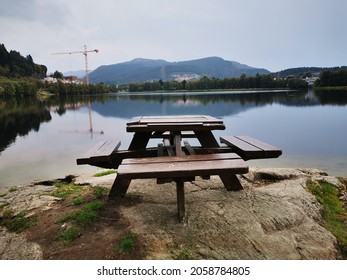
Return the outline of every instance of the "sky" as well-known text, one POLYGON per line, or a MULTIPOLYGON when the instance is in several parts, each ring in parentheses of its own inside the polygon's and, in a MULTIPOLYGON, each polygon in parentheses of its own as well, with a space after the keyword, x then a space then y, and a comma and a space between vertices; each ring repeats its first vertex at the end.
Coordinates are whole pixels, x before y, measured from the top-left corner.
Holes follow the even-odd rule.
POLYGON ((255 67, 264 68, 274 72, 289 68, 307 66, 327 67, 347 65, 347 0, 179 0, 11 0, 0 0, 0 43, 4 44, 8 51, 13 50, 19 51, 23 56, 31 54, 35 63, 47 65, 49 74, 57 70, 63 72, 85 69, 83 54, 59 55, 51 55, 60 52, 83 51, 86 44, 88 50, 99 49, 98 53, 92 52, 88 53, 88 65, 91 70, 103 65, 108 65, 132 60, 136 58, 163 59, 171 62, 189 60, 212 56, 218 56, 228 60, 235 61, 255 67))

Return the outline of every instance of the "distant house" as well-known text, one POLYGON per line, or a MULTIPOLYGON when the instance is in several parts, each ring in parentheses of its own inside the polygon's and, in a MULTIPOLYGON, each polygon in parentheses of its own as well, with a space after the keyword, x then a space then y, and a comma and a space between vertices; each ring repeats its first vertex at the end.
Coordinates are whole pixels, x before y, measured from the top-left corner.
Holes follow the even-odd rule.
MULTIPOLYGON (((67 84, 83 84, 83 80, 79 78, 76 76, 67 76, 63 78, 65 79, 60 80, 62 83, 67 84)), ((44 82, 53 83, 57 83, 59 79, 51 77, 47 77, 43 79, 44 82)))
POLYGON ((79 84, 83 84, 83 80, 79 78, 76 76, 66 76, 63 81, 64 83, 79 84))
POLYGON ((304 79, 307 83, 309 87, 310 86, 314 85, 314 83, 315 83, 318 78, 319 80, 319 77, 307 77, 304 79))

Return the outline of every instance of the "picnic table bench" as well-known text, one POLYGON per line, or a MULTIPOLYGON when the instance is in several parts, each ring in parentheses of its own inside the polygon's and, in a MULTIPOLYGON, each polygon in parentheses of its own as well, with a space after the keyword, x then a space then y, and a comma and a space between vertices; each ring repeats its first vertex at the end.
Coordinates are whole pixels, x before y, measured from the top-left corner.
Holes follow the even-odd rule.
POLYGON ((225 143, 227 146, 231 147, 233 151, 239 155, 245 160, 256 159, 275 158, 279 157, 282 153, 280 149, 269 144, 256 139, 249 136, 224 136, 220 138, 221 143, 225 143))
POLYGON ((212 134, 212 130, 224 130, 225 126, 221 120, 206 115, 190 115, 188 116, 166 116, 136 117, 127 122, 127 132, 134 132, 134 136, 127 150, 120 150, 121 141, 101 141, 81 157, 77 159, 77 164, 88 164, 106 168, 114 168, 118 169, 116 178, 109 193, 109 198, 124 197, 132 179, 143 179, 156 178, 158 183, 164 183, 170 181, 176 181, 178 217, 181 222, 185 215, 184 182, 194 181, 196 176, 201 176, 204 180, 213 175, 218 175, 228 191, 243 189, 236 175, 247 173, 249 169, 245 162, 250 159, 273 158, 281 156, 282 150, 249 136, 226 136, 220 137, 220 141, 227 145, 222 148, 212 134), (151 138, 160 138, 164 141, 156 147, 147 147, 148 143, 151 138), (200 142, 200 146, 191 146, 188 141, 184 141, 182 146, 182 138, 195 138, 200 142))
POLYGON ((184 182, 194 180, 196 176, 203 176, 218 175, 222 177, 226 188, 231 190, 234 186, 233 174, 242 174, 248 172, 248 167, 242 159, 237 155, 233 153, 226 153, 224 154, 190 155, 191 156, 173 156, 167 157, 165 156, 149 158, 145 158, 125 159, 119 167, 116 178, 109 195, 111 197, 121 197, 125 195, 132 179, 145 179, 154 178, 161 179, 172 178, 176 183, 178 217, 181 222, 185 215, 185 207, 184 182))

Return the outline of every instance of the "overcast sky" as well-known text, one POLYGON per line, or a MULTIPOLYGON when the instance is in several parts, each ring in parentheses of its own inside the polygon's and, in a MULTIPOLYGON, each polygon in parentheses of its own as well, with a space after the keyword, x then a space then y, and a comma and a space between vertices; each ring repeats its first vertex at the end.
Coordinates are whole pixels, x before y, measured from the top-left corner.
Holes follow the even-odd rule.
POLYGON ((35 62, 46 65, 50 73, 56 70, 64 72, 84 69, 84 58, 82 54, 64 55, 50 55, 57 52, 82 51, 85 45, 90 49, 99 49, 99 53, 88 54, 89 68, 94 69, 100 66, 128 61, 138 57, 174 61, 188 60, 211 56, 217 56, 249 65, 274 71, 303 66, 338 66, 347 65, 347 0, 164 0, 0 0, 0 43, 5 44, 7 50, 17 50, 24 56, 31 54, 35 62))

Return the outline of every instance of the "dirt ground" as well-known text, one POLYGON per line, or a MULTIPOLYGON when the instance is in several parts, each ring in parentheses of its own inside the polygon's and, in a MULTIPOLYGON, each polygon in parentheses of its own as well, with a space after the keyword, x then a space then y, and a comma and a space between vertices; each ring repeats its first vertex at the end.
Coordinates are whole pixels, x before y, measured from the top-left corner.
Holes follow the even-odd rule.
MULTIPOLYGON (((82 207, 80 206, 72 206, 71 202, 74 196, 62 201, 58 202, 54 208, 40 213, 36 219, 36 223, 25 231, 28 240, 39 244, 42 249, 44 259, 59 260, 83 260, 128 259, 142 259, 145 255, 144 250, 139 237, 134 234, 133 248, 128 252, 121 252, 120 245, 123 238, 131 233, 128 221, 120 215, 118 209, 120 206, 129 207, 133 207, 138 203, 142 203, 139 199, 136 201, 126 198, 120 201, 116 201, 108 200, 106 195, 98 199, 104 203, 104 206, 100 213, 99 219, 88 226, 80 226, 80 234, 78 238, 66 244, 58 237, 65 224, 58 220, 82 207)), ((93 198, 87 196, 86 200, 93 198)))
MULTIPOLYGON (((275 170, 256 170, 245 176, 239 177, 245 190, 238 192, 227 192, 218 176, 206 180, 199 179, 185 186, 186 216, 184 222, 178 223, 177 216, 176 187, 174 183, 158 185, 155 180, 133 180, 126 197, 115 201, 108 199, 107 195, 115 176, 109 175, 97 180, 86 177, 78 177, 72 182, 74 186, 84 186, 82 190, 70 195, 66 198, 35 209, 33 224, 22 232, 27 240, 40 245, 45 260, 88 260, 183 259, 340 259, 339 250, 336 246, 336 238, 327 230, 321 226, 322 214, 320 205, 316 200, 304 187, 307 178, 318 178, 317 180, 332 180, 336 186, 339 180, 313 171, 305 170, 283 169, 274 171, 275 170), (101 201, 103 205, 98 218, 86 227, 75 221, 61 219, 77 211, 94 201, 101 201), (61 234, 76 226, 80 229, 78 235, 67 244, 62 238, 61 234), (131 236, 130 250, 123 250, 124 238, 131 236), (104 188, 104 193, 96 195, 95 188, 104 188), (74 200, 83 197, 83 203, 77 206, 74 200)), ((38 183, 44 186, 53 184, 48 181, 38 183)), ((41 193, 41 187, 39 195, 47 196, 41 193)))

